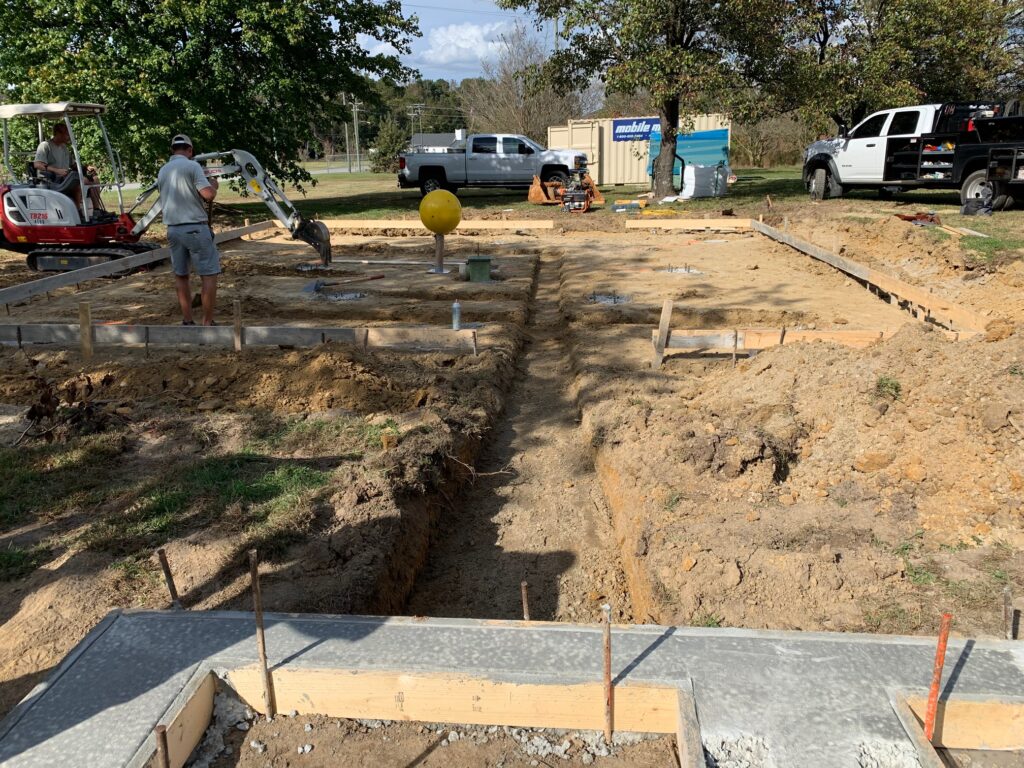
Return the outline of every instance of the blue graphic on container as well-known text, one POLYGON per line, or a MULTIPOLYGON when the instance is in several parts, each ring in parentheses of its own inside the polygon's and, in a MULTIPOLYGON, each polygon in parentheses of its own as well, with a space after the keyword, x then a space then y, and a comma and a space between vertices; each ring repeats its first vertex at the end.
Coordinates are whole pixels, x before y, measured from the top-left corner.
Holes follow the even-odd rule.
POLYGON ((646 140, 651 136, 652 132, 660 130, 659 118, 655 117, 617 119, 612 121, 613 141, 629 141, 646 140))
MULTIPOLYGON (((701 131, 690 134, 677 134, 676 154, 684 159, 688 164, 711 166, 729 162, 729 128, 701 131)), ((653 175, 653 161, 660 151, 661 139, 660 124, 651 132, 647 168, 648 176, 653 175)), ((677 156, 674 166, 673 176, 681 176, 683 166, 677 156)))

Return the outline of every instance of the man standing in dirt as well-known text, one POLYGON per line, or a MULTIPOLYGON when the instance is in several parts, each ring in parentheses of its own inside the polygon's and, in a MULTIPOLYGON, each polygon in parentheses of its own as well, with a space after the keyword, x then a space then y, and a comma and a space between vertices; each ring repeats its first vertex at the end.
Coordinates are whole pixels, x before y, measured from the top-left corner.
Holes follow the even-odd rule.
POLYGON ((176 134, 171 141, 171 158, 160 170, 157 180, 163 219, 167 229, 178 300, 183 316, 183 325, 194 325, 190 281, 190 267, 201 277, 201 295, 204 326, 212 326, 216 299, 217 278, 220 273, 220 256, 213 239, 205 204, 214 200, 218 189, 217 178, 208 178, 199 164, 193 160, 194 150, 190 138, 183 134, 176 134))

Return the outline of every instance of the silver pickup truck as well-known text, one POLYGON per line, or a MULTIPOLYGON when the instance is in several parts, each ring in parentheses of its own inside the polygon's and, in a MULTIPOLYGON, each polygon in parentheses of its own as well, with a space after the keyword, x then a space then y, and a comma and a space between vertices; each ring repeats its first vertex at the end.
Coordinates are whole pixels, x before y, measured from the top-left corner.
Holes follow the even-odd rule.
POLYGON ((587 154, 574 150, 547 150, 525 136, 506 134, 471 134, 464 140, 457 141, 445 149, 431 152, 408 152, 399 155, 398 184, 400 188, 419 188, 423 195, 436 189, 446 189, 453 192, 462 187, 491 187, 524 188, 530 186, 534 175, 539 176, 542 181, 560 181, 568 184, 570 169, 586 166, 587 154))

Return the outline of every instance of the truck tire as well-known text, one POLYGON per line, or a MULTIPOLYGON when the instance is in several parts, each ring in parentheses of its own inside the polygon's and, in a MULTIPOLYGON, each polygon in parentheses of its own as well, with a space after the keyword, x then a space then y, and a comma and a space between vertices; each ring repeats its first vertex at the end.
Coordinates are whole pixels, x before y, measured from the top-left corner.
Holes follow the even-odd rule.
POLYGON ((570 180, 570 176, 567 172, 560 170, 546 171, 540 180, 543 182, 558 182, 564 186, 568 184, 570 180))
POLYGON ((987 181, 987 170, 979 169, 968 175, 962 182, 960 193, 961 204, 966 204, 967 201, 976 197, 983 197, 985 189, 991 189, 993 211, 1005 210, 1013 205, 1013 198, 1007 194, 1007 185, 1003 182, 987 181))
POLYGON ((434 176, 428 176, 422 180, 420 186, 421 196, 425 196, 433 191, 445 188, 445 184, 442 178, 434 176))
POLYGON ((810 179, 809 189, 810 199, 813 201, 826 200, 829 196, 829 175, 827 169, 823 168, 816 168, 810 179))

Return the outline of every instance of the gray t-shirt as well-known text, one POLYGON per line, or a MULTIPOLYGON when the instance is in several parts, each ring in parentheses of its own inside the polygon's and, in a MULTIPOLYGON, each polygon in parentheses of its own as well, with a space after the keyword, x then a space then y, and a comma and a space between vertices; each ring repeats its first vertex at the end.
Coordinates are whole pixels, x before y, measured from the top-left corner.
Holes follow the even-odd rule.
POLYGON ((48 166, 56 168, 70 169, 70 156, 68 148, 66 144, 59 144, 49 140, 45 140, 38 145, 35 156, 35 162, 43 162, 48 166))
POLYGON ((158 173, 158 188, 163 207, 162 212, 163 221, 167 225, 206 223, 208 219, 205 203, 198 191, 211 186, 200 164, 182 155, 173 155, 158 173))

